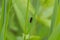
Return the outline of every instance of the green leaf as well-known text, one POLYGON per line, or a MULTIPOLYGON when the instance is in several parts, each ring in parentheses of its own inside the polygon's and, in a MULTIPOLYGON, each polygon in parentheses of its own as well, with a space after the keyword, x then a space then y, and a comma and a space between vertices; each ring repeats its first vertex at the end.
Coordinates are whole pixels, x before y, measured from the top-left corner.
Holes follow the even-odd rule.
POLYGON ((57 28, 56 27, 60 22, 60 10, 59 12, 60 8, 60 7, 58 3, 58 0, 55 0, 55 4, 54 11, 51 24, 51 30, 52 32, 53 28, 57 28))
MULTIPOLYGON (((25 24, 26 12, 27 4, 27 0, 14 0, 13 2, 14 6, 13 4, 16 14, 16 15, 20 25, 24 32, 25 32, 25 26, 26 22, 25 24), (20 5, 21 5, 21 6, 20 7, 20 5)), ((28 34, 31 28, 30 23, 30 19, 33 14, 34 14, 34 10, 31 4, 30 3, 29 1, 29 7, 28 11, 29 9, 28 14, 28 25, 26 26, 30 26, 26 28, 28 29, 26 30, 28 34)))
POLYGON ((56 27, 56 28, 53 29, 53 31, 50 36, 48 40, 60 40, 60 25, 59 23, 56 27))
POLYGON ((55 0, 55 4, 54 11, 52 19, 51 28, 50 34, 51 36, 50 35, 49 40, 60 40, 59 36, 60 38, 60 29, 59 31, 60 25, 60 10, 59 12, 60 8, 58 1, 59 2, 58 0, 55 0))
POLYGON ((7 35, 5 36, 7 36, 7 40, 17 40, 16 36, 13 36, 15 35, 11 32, 7 31, 7 35))
POLYGON ((25 20, 23 14, 20 10, 17 4, 15 2, 14 5, 13 5, 16 12, 16 15, 19 22, 19 24, 23 30, 24 31, 25 20))
POLYGON ((30 40, 41 40, 39 36, 30 36, 30 40))

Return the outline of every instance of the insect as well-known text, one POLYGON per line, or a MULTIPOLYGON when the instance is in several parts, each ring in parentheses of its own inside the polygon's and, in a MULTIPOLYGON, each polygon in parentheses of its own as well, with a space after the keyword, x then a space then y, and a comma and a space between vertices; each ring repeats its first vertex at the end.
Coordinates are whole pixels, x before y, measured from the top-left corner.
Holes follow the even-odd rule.
POLYGON ((32 22, 33 18, 31 16, 30 20, 30 24, 32 22))

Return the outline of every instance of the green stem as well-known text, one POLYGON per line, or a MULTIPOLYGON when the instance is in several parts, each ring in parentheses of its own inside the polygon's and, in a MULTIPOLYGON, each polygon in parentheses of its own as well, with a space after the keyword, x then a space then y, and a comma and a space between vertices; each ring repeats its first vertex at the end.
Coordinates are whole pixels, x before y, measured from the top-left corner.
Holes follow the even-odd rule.
POLYGON ((49 35, 50 36, 53 30, 53 29, 56 25, 57 18, 58 12, 58 0, 55 0, 54 10, 52 19, 51 23, 51 27, 49 35))
POLYGON ((26 14, 25 25, 25 33, 24 40, 26 40, 27 29, 28 19, 29 7, 29 0, 27 0, 27 5, 26 14))
POLYGON ((8 25, 9 17, 10 6, 11 0, 3 0, 2 7, 2 11, 1 22, 2 20, 1 24, 2 22, 1 27, 2 27, 1 30, 1 40, 6 40, 7 33, 7 29, 8 25))

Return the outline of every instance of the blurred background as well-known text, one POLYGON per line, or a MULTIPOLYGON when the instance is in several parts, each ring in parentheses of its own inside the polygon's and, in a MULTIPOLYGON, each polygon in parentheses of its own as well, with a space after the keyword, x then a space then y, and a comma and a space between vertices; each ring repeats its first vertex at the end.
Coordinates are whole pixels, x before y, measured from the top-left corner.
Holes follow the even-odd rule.
POLYGON ((59 1, 60 2, 59 0, 0 0, 0 40, 60 40, 59 38, 60 36, 58 36, 56 35, 60 35, 59 33, 60 33, 59 29, 60 30, 59 28, 57 32, 56 30, 58 29, 56 28, 55 27, 56 25, 57 27, 60 22, 60 13, 59 15, 60 11, 59 13, 60 7, 59 1), (55 34, 56 36, 54 36, 55 34))

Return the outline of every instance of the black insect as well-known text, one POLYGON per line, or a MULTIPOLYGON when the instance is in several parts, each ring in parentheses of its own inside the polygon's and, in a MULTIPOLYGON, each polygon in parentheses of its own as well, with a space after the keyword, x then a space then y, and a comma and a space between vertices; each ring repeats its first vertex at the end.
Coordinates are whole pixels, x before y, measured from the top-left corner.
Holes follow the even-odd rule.
POLYGON ((32 22, 33 18, 31 16, 30 20, 30 24, 32 22))

